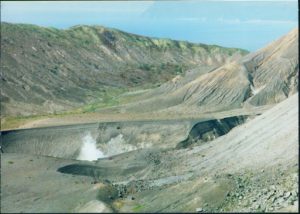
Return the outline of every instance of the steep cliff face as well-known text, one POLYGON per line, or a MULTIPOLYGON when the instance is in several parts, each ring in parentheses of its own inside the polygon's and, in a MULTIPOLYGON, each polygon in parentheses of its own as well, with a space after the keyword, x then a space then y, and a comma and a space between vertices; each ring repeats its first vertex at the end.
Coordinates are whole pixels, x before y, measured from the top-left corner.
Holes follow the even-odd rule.
POLYGON ((120 91, 136 87, 153 87, 168 80, 179 74, 183 74, 185 70, 193 67, 198 64, 208 66, 219 66, 228 61, 239 58, 247 52, 240 49, 229 48, 162 39, 150 38, 127 33, 113 29, 96 26, 77 26, 64 30, 40 27, 32 25, 1 23, 1 106, 3 115, 18 115, 49 113, 68 109, 96 101, 105 100, 105 95, 111 91, 120 91))

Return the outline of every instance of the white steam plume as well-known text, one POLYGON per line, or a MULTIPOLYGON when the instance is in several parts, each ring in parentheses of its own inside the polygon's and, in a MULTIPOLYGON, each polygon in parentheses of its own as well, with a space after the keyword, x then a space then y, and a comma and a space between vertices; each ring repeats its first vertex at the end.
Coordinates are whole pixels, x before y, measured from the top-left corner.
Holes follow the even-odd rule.
POLYGON ((107 156, 111 156, 127 152, 138 149, 136 146, 126 143, 125 139, 123 138, 123 134, 119 134, 119 135, 115 137, 110 139, 104 146, 103 144, 103 148, 102 148, 104 152, 107 156))
POLYGON ((80 153, 77 159, 78 160, 84 160, 91 161, 99 159, 97 158, 101 158, 105 157, 105 156, 101 150, 97 149, 96 145, 96 141, 91 135, 91 133, 89 133, 83 137, 83 142, 80 153))

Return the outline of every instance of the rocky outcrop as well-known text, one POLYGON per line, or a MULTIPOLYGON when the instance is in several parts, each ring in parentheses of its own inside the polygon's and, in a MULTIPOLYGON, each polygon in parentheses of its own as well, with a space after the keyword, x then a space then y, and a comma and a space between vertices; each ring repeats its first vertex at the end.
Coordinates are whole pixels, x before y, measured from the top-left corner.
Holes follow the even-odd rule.
POLYGON ((183 141, 177 144, 176 148, 186 148, 192 145, 192 144, 211 141, 218 137, 226 134, 233 128, 245 122, 247 118, 248 117, 242 116, 237 116, 235 117, 231 117, 218 120, 211 120, 195 124, 191 130, 187 138, 183 141))

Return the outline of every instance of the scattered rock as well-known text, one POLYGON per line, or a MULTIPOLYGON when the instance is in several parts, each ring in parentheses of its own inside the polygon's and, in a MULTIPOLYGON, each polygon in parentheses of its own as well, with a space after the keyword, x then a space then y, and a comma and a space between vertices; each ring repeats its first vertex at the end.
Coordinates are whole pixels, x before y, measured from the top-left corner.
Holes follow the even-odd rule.
MULTIPOLYGON (((277 199, 277 197, 273 197, 272 199, 272 203, 274 203, 277 199)), ((279 197, 279 199, 280 199, 280 198, 279 197)))
POLYGON ((203 208, 196 208, 196 212, 203 212, 203 208))
POLYGON ((268 190, 267 189, 263 189, 262 191, 265 196, 268 192, 268 190))
POLYGON ((280 197, 283 197, 284 195, 284 191, 280 190, 278 193, 279 198, 280 197))
POLYGON ((256 205, 255 205, 254 209, 257 210, 261 208, 262 207, 258 204, 256 205))
POLYGON ((292 193, 290 192, 286 192, 284 195, 285 200, 286 199, 292 195, 292 193))
POLYGON ((27 91, 31 90, 30 89, 30 86, 26 85, 24 85, 23 88, 27 91))
POLYGON ((297 191, 293 191, 290 193, 294 196, 298 196, 298 195, 297 191))
POLYGON ((104 183, 110 184, 112 182, 110 180, 106 179, 105 178, 104 183))

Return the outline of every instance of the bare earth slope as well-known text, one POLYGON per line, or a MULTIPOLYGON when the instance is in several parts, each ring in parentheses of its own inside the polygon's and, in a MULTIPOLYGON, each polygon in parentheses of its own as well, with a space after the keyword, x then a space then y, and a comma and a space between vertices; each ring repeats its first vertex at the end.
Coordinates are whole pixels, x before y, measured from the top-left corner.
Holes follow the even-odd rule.
POLYGON ((298 91, 298 74, 299 70, 298 51, 298 29, 295 29, 278 40, 270 44, 266 47, 254 53, 248 55, 237 61, 228 63, 216 69, 207 69, 205 73, 202 68, 198 68, 198 76, 193 76, 194 79, 190 81, 185 81, 186 78, 191 79, 187 72, 187 77, 181 77, 179 76, 164 84, 160 88, 147 92, 152 96, 143 95, 144 99, 142 98, 135 103, 125 105, 116 109, 123 112, 149 112, 153 111, 172 112, 182 113, 187 111, 192 112, 208 112, 226 110, 236 108, 265 105, 278 103, 298 91))
POLYGON ((93 102, 105 100, 107 94, 124 92, 130 88, 141 87, 154 87, 197 65, 216 67, 234 59, 237 59, 248 52, 240 49, 228 48, 211 45, 197 44, 181 41, 176 41, 168 39, 159 39, 140 36, 100 26, 75 26, 65 30, 41 27, 33 25, 1 23, 1 115, 9 116, 51 113, 67 110, 93 102))
POLYGON ((273 103, 278 103, 298 91, 299 60, 298 49, 298 27, 286 35, 273 43, 255 53, 248 55, 241 60, 243 64, 246 68, 249 74, 252 85, 252 90, 253 96, 246 101, 253 105, 263 105, 273 103))

